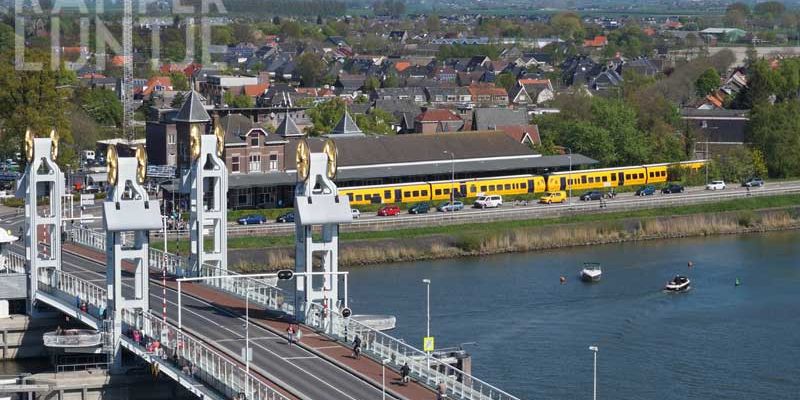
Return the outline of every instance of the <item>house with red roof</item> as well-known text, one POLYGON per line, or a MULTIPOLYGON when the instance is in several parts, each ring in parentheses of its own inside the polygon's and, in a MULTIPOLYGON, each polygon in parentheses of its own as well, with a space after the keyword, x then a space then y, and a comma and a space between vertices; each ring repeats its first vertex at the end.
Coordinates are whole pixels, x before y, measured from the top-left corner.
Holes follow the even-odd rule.
POLYGON ((148 97, 154 94, 162 93, 165 91, 173 91, 173 86, 171 82, 171 78, 167 76, 154 76, 149 79, 144 85, 138 88, 134 89, 134 94, 143 97, 148 97))
POLYGON ((479 106, 504 106, 509 104, 509 98, 508 93, 504 88, 495 86, 491 84, 471 84, 468 89, 472 97, 472 101, 479 106))
POLYGON ((529 146, 541 144, 540 134, 537 125, 498 125, 495 130, 501 131, 515 140, 520 143, 529 145, 529 146))
POLYGON ((427 108, 414 119, 414 132, 419 133, 428 134, 432 133, 455 132, 460 130, 464 127, 464 123, 463 119, 451 111, 446 109, 441 109, 427 108))
POLYGON ((588 48, 601 48, 605 47, 608 43, 607 37, 603 35, 597 35, 592 39, 588 39, 584 40, 583 47, 588 48))

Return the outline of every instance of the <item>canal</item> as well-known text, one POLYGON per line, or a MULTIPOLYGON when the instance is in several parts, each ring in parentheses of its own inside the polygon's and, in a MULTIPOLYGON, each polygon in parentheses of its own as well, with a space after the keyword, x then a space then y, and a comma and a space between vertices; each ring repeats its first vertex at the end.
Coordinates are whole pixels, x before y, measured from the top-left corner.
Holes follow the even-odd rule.
POLYGON ((351 268, 351 306, 355 313, 389 313, 397 316, 399 328, 392 333, 421 348, 426 322, 424 277, 431 280, 432 331, 437 347, 464 346, 473 356, 473 374, 521 398, 591 399, 592 389, 592 354, 588 346, 598 345, 598 398, 631 399, 797 399, 800 391, 800 232, 642 242, 485 257, 351 268), (686 294, 668 294, 661 291, 664 284, 677 272, 691 277, 693 289, 686 294), (583 262, 602 262, 603 277, 600 283, 584 284, 576 278, 583 262), (558 283, 561 275, 568 277, 566 284, 558 283))

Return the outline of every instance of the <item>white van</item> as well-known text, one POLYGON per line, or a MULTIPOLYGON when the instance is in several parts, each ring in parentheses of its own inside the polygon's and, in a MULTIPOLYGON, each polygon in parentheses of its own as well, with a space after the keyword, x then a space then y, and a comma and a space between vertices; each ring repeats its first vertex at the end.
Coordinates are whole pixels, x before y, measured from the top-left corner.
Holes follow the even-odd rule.
POLYGON ((502 196, 498 195, 487 195, 483 196, 480 196, 475 200, 474 205, 475 208, 494 208, 502 206, 503 203, 502 196))

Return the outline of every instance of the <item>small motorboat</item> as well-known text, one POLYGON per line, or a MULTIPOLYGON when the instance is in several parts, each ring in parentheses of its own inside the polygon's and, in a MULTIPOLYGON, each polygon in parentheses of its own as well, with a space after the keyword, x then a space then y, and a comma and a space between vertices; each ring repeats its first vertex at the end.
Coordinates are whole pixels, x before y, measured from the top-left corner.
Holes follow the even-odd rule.
POLYGON ((668 282, 663 290, 670 292, 680 292, 689 291, 691 283, 688 277, 682 276, 677 274, 673 279, 668 282))
POLYGON ((600 280, 602 275, 601 265, 598 263, 584 263, 584 267, 580 273, 581 280, 585 282, 596 282, 600 280))

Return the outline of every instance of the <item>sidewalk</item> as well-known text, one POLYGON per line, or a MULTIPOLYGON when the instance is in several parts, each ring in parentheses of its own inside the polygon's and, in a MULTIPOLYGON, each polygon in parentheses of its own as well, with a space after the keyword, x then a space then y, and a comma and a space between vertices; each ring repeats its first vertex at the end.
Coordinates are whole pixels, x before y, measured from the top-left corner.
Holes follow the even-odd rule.
MULTIPOLYGON (((312 352, 320 355, 369 380, 380 388, 382 380, 381 372, 382 368, 380 363, 365 356, 357 360, 353 358, 351 349, 336 341, 318 334, 312 329, 302 324, 302 338, 300 345, 312 352)), ((186 282, 182 286, 183 292, 211 303, 218 307, 237 313, 242 313, 245 307, 245 301, 229 294, 198 284, 186 282)), ((432 390, 414 381, 404 385, 399 384, 401 378, 398 372, 386 367, 386 389, 408 399, 435 399, 436 395, 432 390)), ((284 336, 290 322, 270 318, 265 310, 251 309, 250 314, 251 322, 269 330, 278 335, 284 336)), ((105 254, 74 244, 68 243, 63 245, 64 250, 101 263, 105 263, 105 254)), ((161 285, 161 274, 151 272, 151 280, 161 285)), ((167 286, 177 291, 177 282, 167 279, 167 286)))

